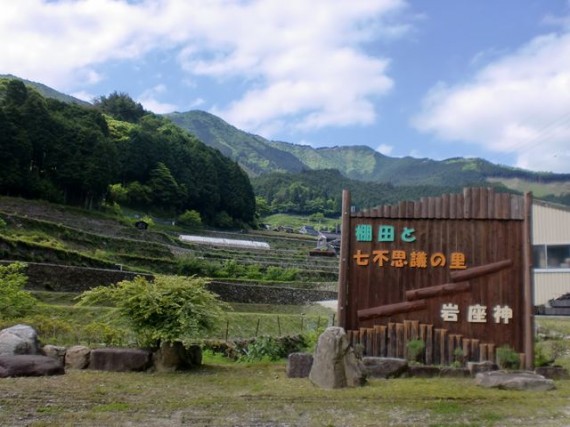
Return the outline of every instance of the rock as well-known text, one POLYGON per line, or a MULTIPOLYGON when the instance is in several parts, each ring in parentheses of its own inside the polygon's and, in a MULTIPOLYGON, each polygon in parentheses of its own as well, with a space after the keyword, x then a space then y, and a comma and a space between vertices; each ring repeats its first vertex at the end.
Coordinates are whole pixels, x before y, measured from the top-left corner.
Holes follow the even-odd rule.
POLYGON ((535 373, 543 376, 548 379, 558 380, 563 379, 570 379, 570 375, 567 369, 561 366, 555 366, 544 366, 535 368, 535 373))
POLYGON ((490 361, 483 361, 481 362, 467 362, 467 367, 469 371, 471 376, 474 377, 479 373, 483 372, 487 372, 491 371, 498 370, 498 365, 490 361))
POLYGON ((144 371, 148 369, 152 366, 152 352, 147 350, 124 348, 100 348, 91 350, 88 369, 122 372, 131 371, 144 371))
POLYGON ((88 367, 90 360, 90 355, 91 351, 88 347, 79 345, 77 346, 73 346, 67 349, 65 356, 65 367, 73 369, 85 369, 88 367))
POLYGON ((461 378, 468 377, 470 376, 470 372, 468 368, 462 367, 453 367, 445 366, 440 368, 440 377, 455 378, 461 378))
POLYGON ((42 351, 46 356, 54 358, 58 360, 63 365, 65 365, 65 359, 66 351, 67 351, 66 347, 61 346, 49 345, 45 345, 42 349, 42 351))
POLYGON ((162 343, 159 349, 154 352, 152 356, 152 359, 155 370, 162 372, 170 372, 184 370, 188 370, 200 366, 202 362, 202 351, 200 346, 195 345, 185 348, 183 344, 179 342, 173 343, 162 343))
POLYGON ((488 388, 496 388, 510 390, 548 391, 556 388, 553 381, 542 376, 529 371, 492 371, 479 373, 475 376, 475 383, 480 386, 488 388))
POLYGON ((36 330, 30 326, 19 324, 0 331, 0 355, 32 354, 33 355, 41 354, 41 349, 36 330))
POLYGON ((66 373, 62 363, 51 357, 40 355, 2 355, 0 358, 0 378, 11 377, 59 375, 66 373))
POLYGON ((426 365, 408 365, 407 375, 411 377, 427 378, 440 377, 440 369, 438 366, 426 365))
POLYGON ((395 378, 399 377, 406 372, 408 368, 408 364, 407 360, 399 358, 383 357, 364 357, 363 360, 367 377, 378 378, 395 378))
POLYGON ((300 352, 296 353, 292 353, 288 355, 287 367, 286 370, 288 378, 305 378, 309 377, 313 362, 313 355, 310 353, 305 353, 300 352))
POLYGON ((365 368, 361 360, 357 359, 353 349, 350 346, 344 329, 339 327, 328 327, 320 337, 319 337, 312 366, 310 371, 309 378, 314 384, 321 387, 330 389, 348 387, 354 387, 364 385, 366 381, 365 368))

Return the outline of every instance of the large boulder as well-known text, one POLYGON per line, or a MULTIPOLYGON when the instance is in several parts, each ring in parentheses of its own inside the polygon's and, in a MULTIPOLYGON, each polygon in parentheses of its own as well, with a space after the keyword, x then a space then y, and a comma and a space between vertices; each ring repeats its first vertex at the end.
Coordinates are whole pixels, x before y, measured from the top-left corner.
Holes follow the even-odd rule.
POLYGON ((9 355, 28 354, 35 355, 42 354, 41 347, 36 330, 30 326, 19 324, 0 331, 0 355, 9 355))
POLYGON ((85 346, 79 345, 68 348, 65 354, 65 367, 73 369, 85 369, 89 366, 91 349, 85 346))
POLYGON ((2 355, 0 358, 0 378, 10 377, 33 376, 37 376, 60 375, 65 373, 64 367, 60 361, 51 357, 40 355, 2 355))
POLYGON ((492 371, 479 373, 475 376, 475 383, 480 386, 488 388, 495 388, 511 390, 549 391, 556 388, 552 379, 547 379, 543 376, 529 371, 492 371))
POLYGON ((172 343, 162 343, 160 347, 153 353, 152 357, 155 370, 159 372, 168 372, 188 370, 198 367, 202 364, 202 351, 199 345, 194 345, 186 347, 180 342, 176 342, 172 343))
POLYGON ((320 337, 319 337, 309 378, 315 385, 329 389, 361 386, 365 384, 366 380, 365 368, 361 360, 357 358, 354 351, 349 343, 344 329, 340 327, 328 327, 320 337))
POLYGON ((296 352, 288 355, 287 367, 286 368, 287 378, 305 378, 309 377, 313 362, 313 355, 310 353, 300 352, 296 352))
POLYGON ((152 352, 147 350, 126 348, 100 348, 91 350, 90 355, 89 369, 108 371, 126 372, 127 371, 144 371, 148 369, 152 366, 152 352))
POLYGON ((374 378, 395 378, 399 377, 406 372, 408 368, 408 364, 407 360, 401 358, 385 357, 363 357, 362 361, 365 367, 367 377, 374 378))
POLYGON ((67 349, 64 346, 46 345, 42 348, 43 353, 47 356, 57 359, 62 365, 65 365, 65 357, 67 349))

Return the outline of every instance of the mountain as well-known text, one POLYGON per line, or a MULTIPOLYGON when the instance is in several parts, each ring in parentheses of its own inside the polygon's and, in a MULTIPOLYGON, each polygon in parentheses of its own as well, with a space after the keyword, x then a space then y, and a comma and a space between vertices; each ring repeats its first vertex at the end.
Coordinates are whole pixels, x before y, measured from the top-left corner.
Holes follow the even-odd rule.
POLYGON ((290 172, 295 173, 305 170, 337 169, 346 177, 354 180, 390 183, 396 185, 462 186, 471 185, 486 185, 490 183, 502 183, 508 187, 520 191, 534 190, 540 196, 549 194, 558 195, 570 193, 570 174, 539 173, 517 168, 499 165, 477 158, 452 158, 440 161, 423 158, 414 158, 410 157, 396 158, 383 155, 367 146, 348 146, 319 148, 279 141, 271 141, 259 136, 242 131, 211 114, 201 111, 195 110, 182 113, 175 113, 167 115, 174 123, 195 135, 205 144, 216 148, 239 163, 252 177, 275 172, 290 172))
POLYGON ((173 113, 165 115, 175 124, 193 134, 205 144, 217 149, 223 154, 238 162, 250 176, 255 176, 270 172, 301 172, 306 166, 294 154, 280 149, 262 137, 242 131, 227 123, 220 118, 207 112, 197 110, 185 113, 173 113))
POLYGON ((9 74, 0 74, 0 79, 14 79, 22 81, 26 86, 34 88, 37 91, 44 97, 49 98, 55 99, 63 102, 87 106, 91 105, 90 103, 66 94, 57 91, 41 83, 31 81, 9 74))

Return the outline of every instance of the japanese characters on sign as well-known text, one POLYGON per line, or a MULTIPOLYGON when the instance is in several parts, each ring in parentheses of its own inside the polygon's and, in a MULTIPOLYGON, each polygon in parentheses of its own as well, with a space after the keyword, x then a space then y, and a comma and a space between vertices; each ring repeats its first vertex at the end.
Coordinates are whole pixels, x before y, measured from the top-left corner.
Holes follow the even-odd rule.
MULTIPOLYGON (((487 323, 487 307, 479 304, 469 305, 467 311, 467 321, 473 323, 487 323)), ((460 310, 458 304, 448 303, 443 303, 441 309, 440 314, 443 321, 446 322, 459 322, 460 310)), ((494 323, 499 323, 508 324, 509 320, 513 318, 513 310, 508 306, 497 305, 493 307, 493 319, 494 323)))
MULTIPOLYGON (((464 252, 453 252, 447 255, 442 252, 429 253, 419 250, 414 250, 408 251, 400 248, 391 250, 373 250, 370 254, 359 249, 353 254, 353 258, 358 266, 376 265, 379 267, 383 267, 387 266, 399 268, 407 267, 412 268, 444 267, 448 266, 449 269, 463 269, 467 268, 465 256, 464 252)), ((357 224, 355 228, 356 241, 361 242, 374 242, 373 227, 369 224, 357 224)), ((379 225, 377 232, 377 242, 396 242, 396 228, 392 225, 379 225)), ((403 227, 403 229, 399 234, 399 241, 406 243, 411 243, 416 241, 415 228, 403 227)))

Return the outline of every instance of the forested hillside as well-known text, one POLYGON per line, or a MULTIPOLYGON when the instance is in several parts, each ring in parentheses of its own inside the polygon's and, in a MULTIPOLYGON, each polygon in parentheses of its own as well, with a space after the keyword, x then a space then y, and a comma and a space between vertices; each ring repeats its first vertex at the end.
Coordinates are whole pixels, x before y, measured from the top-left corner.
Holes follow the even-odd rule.
POLYGON ((205 223, 223 226, 232 226, 254 222, 255 199, 248 176, 236 163, 179 128, 163 117, 147 112, 126 95, 116 93, 98 99, 92 107, 47 98, 17 79, 0 79, 0 194, 40 199, 88 207, 95 207, 116 202, 150 211, 174 214, 190 211, 197 211, 205 223))
POLYGON ((291 172, 296 173, 305 170, 337 169, 345 177, 355 180, 388 183, 398 186, 485 186, 495 183, 504 184, 514 190, 521 191, 532 191, 553 201, 564 202, 569 196, 570 174, 541 173, 495 164, 482 159, 472 158, 452 158, 440 161, 424 158, 403 157, 399 158, 385 156, 367 146, 350 146, 315 148, 310 146, 278 141, 272 141, 241 131, 217 117, 202 111, 191 111, 166 115, 178 125, 199 137, 205 144, 218 148, 227 155, 240 163, 252 177, 275 172, 291 172), (516 187, 510 184, 517 181, 516 187))
MULTIPOLYGON (((252 183, 258 199, 258 205, 266 209, 268 213, 287 213, 307 215, 322 213, 326 216, 337 217, 341 215, 342 191, 346 189, 350 190, 352 203, 358 209, 372 207, 384 204, 390 204, 405 200, 417 200, 422 197, 437 196, 445 193, 462 192, 462 185, 436 186, 423 185, 407 186, 395 186, 389 183, 383 183, 365 182, 346 178, 339 171, 332 169, 326 170, 307 170, 300 173, 272 173, 252 178, 252 183)), ((496 191, 509 191, 499 185, 496 191)))

